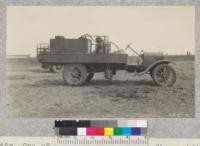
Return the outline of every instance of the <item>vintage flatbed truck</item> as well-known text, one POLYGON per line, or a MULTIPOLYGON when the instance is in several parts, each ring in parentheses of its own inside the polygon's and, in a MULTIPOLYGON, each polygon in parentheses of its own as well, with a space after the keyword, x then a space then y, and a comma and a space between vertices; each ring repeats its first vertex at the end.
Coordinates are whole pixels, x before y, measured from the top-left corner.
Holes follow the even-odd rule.
POLYGON ((176 79, 176 73, 171 64, 176 64, 168 60, 164 60, 164 57, 162 53, 155 53, 143 52, 140 54, 135 51, 130 45, 131 44, 127 45, 125 49, 131 49, 137 56, 129 56, 125 53, 114 43, 109 41, 107 36, 93 36, 86 34, 76 39, 68 39, 62 36, 57 36, 53 39, 50 39, 50 44, 39 44, 37 48, 37 57, 38 61, 42 64, 42 68, 49 69, 53 72, 62 72, 64 81, 69 85, 75 86, 82 85, 86 82, 91 80, 96 72, 104 72, 105 78, 111 80, 113 75, 115 75, 118 70, 125 70, 129 72, 135 73, 139 75, 146 74, 150 74, 153 80, 157 85, 164 86, 171 86, 175 83, 176 79), (111 50, 113 45, 116 49, 115 51, 111 50))

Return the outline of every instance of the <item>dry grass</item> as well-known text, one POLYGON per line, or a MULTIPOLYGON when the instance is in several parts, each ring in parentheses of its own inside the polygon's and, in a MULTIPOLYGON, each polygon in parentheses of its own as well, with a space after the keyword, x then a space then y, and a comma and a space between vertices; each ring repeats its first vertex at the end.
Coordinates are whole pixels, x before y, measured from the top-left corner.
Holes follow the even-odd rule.
POLYGON ((36 63, 27 61, 9 61, 7 64, 7 101, 6 108, 8 117, 71 117, 87 118, 86 117, 122 117, 126 118, 145 117, 194 117, 194 61, 177 62, 176 68, 177 74, 177 81, 174 87, 169 87, 165 88, 156 86, 149 75, 139 76, 134 76, 134 74, 127 73, 124 71, 119 71, 112 81, 110 82, 104 79, 103 74, 97 73, 92 81, 81 87, 72 87, 65 85, 62 78, 62 74, 54 74, 40 68, 40 65, 36 63))

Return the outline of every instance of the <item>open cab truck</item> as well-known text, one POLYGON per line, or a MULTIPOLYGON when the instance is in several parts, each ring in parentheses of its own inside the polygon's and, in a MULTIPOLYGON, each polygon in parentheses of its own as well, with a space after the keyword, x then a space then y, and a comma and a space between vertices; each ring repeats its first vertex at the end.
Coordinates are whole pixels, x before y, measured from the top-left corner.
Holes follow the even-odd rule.
POLYGON ((50 44, 39 44, 37 47, 37 59, 41 64, 43 68, 48 69, 52 72, 62 72, 64 81, 69 85, 76 86, 82 85, 86 82, 90 81, 93 77, 95 73, 100 72, 104 72, 105 78, 111 80, 113 75, 115 75, 118 70, 125 70, 131 73, 135 73, 139 75, 148 74, 150 75, 155 83, 160 86, 171 86, 175 83, 176 79, 176 73, 171 64, 176 64, 168 60, 164 60, 164 54, 157 52, 141 52, 141 54, 137 53, 130 45, 131 44, 127 45, 125 49, 129 49, 133 51, 137 56, 129 56, 113 42, 109 42, 108 36, 93 36, 86 34, 76 39, 69 39, 62 36, 57 36, 53 39, 50 39, 50 44), (115 47, 115 51, 110 50, 113 47, 115 47))

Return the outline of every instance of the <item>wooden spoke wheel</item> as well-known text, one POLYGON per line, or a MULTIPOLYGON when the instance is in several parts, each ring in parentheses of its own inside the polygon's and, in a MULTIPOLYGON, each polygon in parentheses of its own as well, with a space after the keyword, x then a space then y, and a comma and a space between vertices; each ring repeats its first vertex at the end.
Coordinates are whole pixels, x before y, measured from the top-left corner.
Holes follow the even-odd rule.
POLYGON ((86 80, 87 82, 91 81, 94 76, 94 73, 88 73, 86 80))
POLYGON ((167 64, 161 64, 157 66, 156 66, 153 71, 152 73, 152 77, 156 84, 160 86, 173 86, 174 82, 175 84, 176 79, 176 75, 175 71, 173 67, 167 64))
POLYGON ((68 85, 77 86, 84 84, 87 78, 87 70, 85 66, 81 64, 68 64, 64 66, 63 74, 63 78, 64 80, 68 85))
POLYGON ((58 73, 63 72, 64 66, 62 65, 53 65, 50 67, 50 71, 54 73, 58 73))

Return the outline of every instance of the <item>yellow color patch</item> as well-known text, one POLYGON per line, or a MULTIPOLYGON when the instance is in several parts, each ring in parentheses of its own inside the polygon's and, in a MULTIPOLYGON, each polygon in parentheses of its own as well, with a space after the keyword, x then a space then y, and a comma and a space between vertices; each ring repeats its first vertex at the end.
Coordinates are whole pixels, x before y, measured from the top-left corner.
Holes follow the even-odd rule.
POLYGON ((113 128, 104 128, 104 135, 107 136, 113 136, 113 128))

